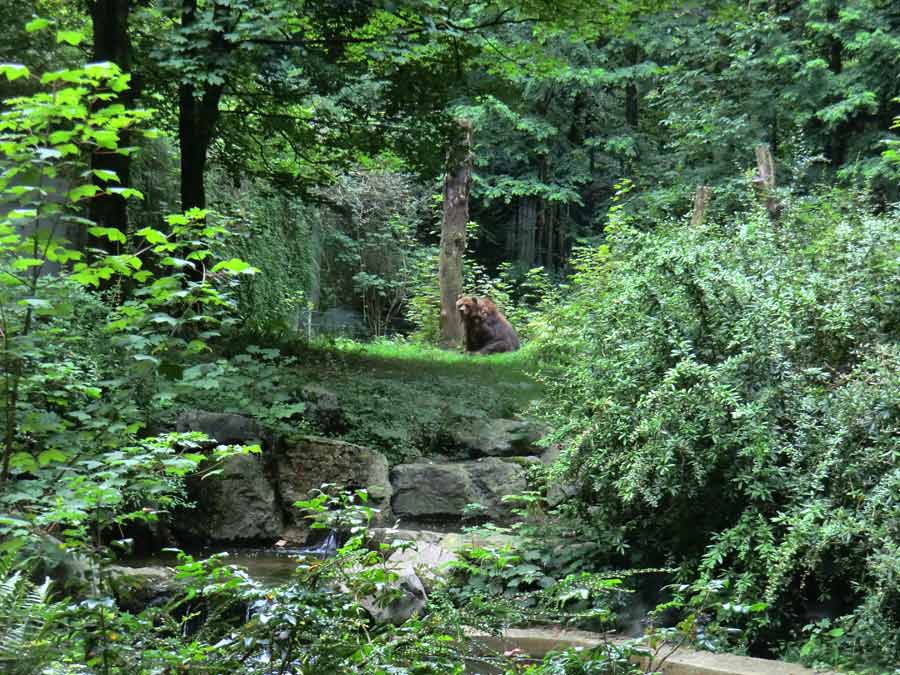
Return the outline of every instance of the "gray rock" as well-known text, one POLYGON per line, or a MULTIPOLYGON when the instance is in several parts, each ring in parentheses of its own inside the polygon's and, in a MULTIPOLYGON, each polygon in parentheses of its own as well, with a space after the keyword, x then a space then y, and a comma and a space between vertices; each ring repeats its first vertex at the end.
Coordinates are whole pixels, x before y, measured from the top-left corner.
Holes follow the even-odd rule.
POLYGON ((360 605, 366 609, 372 617, 376 624, 382 625, 387 624, 400 625, 413 616, 423 614, 427 603, 427 593, 419 577, 412 570, 406 570, 398 575, 397 579, 388 585, 382 594, 377 597, 372 596, 364 598, 360 601, 360 605))
POLYGON ((414 572, 422 582, 427 592, 434 590, 452 571, 451 564, 458 559, 458 551, 472 547, 497 549, 507 547, 518 541, 514 536, 497 532, 471 531, 464 533, 452 533, 423 530, 411 530, 392 528, 370 528, 369 533, 370 541, 376 546, 393 546, 394 550, 389 552, 385 567, 398 574, 414 572), (406 545, 398 545, 394 542, 402 542, 406 545))
POLYGON ((301 391, 301 396, 306 405, 304 413, 304 418, 326 433, 342 433, 347 427, 338 397, 335 393, 321 386, 310 384, 304 386, 301 391))
MULTIPOLYGON (((335 484, 351 489, 366 489, 369 496, 368 505, 379 510, 373 524, 385 523, 391 516, 391 502, 392 490, 389 478, 389 467, 386 458, 375 450, 333 439, 314 436, 306 436, 292 440, 290 447, 279 448, 274 464, 282 499, 286 505, 309 498, 311 491, 326 483, 335 484)), ((304 541, 309 529, 301 514, 294 509, 293 518, 294 526, 285 537, 290 541, 304 541)))
POLYGON ((262 431, 256 421, 251 418, 236 414, 207 412, 199 410, 190 410, 182 413, 177 420, 177 431, 182 432, 199 431, 204 433, 212 439, 221 444, 241 444, 258 441, 262 436, 262 431))
POLYGON ((509 419, 496 419, 470 418, 460 420, 451 431, 452 440, 473 457, 487 456, 502 457, 539 455, 542 451, 534 444, 544 435, 532 422, 509 419))
POLYGON ((192 479, 188 484, 189 495, 196 504, 196 509, 181 514, 173 524, 173 529, 180 533, 212 543, 242 543, 271 541, 279 538, 284 526, 282 512, 272 484, 266 474, 260 455, 237 455, 226 460, 222 467, 222 473, 202 479, 192 479))
POLYGON ((166 567, 133 567, 118 565, 111 565, 106 568, 107 579, 120 607, 128 611, 139 612, 147 607, 160 604, 168 600, 178 589, 179 585, 175 578, 175 573, 173 569, 166 567))
POLYGON ((511 515, 510 506, 501 502, 503 496, 526 490, 525 470, 516 463, 496 458, 486 458, 481 460, 450 463, 433 463, 425 462, 398 465, 390 472, 394 493, 391 507, 396 516, 407 521, 420 522, 457 520, 462 517, 467 504, 478 503, 484 507, 483 516, 496 521, 507 521, 511 515))

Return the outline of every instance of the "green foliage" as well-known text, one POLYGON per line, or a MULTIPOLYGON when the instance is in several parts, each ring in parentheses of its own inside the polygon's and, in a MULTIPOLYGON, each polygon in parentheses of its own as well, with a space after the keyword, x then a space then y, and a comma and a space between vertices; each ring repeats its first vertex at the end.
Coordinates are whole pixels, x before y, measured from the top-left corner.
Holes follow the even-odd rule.
POLYGON ((507 417, 525 408, 538 391, 522 370, 529 358, 525 351, 478 360, 418 344, 383 340, 365 344, 346 340, 320 344, 286 343, 282 349, 250 345, 229 357, 197 363, 183 370, 181 380, 163 382, 152 413, 155 421, 170 425, 181 408, 199 408, 254 416, 267 427, 287 436, 315 431, 307 415, 305 386, 314 384, 336 395, 340 411, 340 432, 340 438, 381 451, 393 462, 415 458, 431 451, 453 450, 452 428, 462 420, 478 417, 507 417))
POLYGON ((314 295, 318 287, 322 252, 321 211, 298 197, 278 192, 274 193, 258 180, 235 181, 218 169, 211 171, 208 181, 209 200, 223 215, 232 235, 225 241, 221 251, 223 255, 233 255, 253 266, 258 272, 235 288, 235 298, 240 319, 239 331, 252 334, 277 335, 297 330, 299 321, 315 306, 314 295))
MULTIPOLYGON (((84 159, 88 151, 130 154, 134 148, 119 147, 123 133, 149 115, 109 101, 128 87, 128 78, 113 64, 101 63, 43 74, 37 93, 6 100, 0 119, 2 166, 0 189, 5 207, 0 225, 0 329, 5 376, 2 381, 3 459, 0 491, 2 547, 31 556, 48 547, 64 559, 70 582, 80 581, 87 599, 64 610, 46 605, 47 584, 34 590, 16 574, 4 577, 4 609, 18 612, 17 622, 3 620, 9 639, 3 650, 16 645, 29 653, 15 668, 39 668, 63 652, 68 663, 79 656, 108 673, 118 655, 113 619, 133 630, 134 619, 118 616, 108 590, 104 563, 112 556, 109 539, 129 523, 150 521, 185 501, 182 480, 205 460, 198 435, 139 436, 143 425, 137 405, 162 377, 162 369, 202 351, 226 320, 231 304, 224 286, 249 267, 237 258, 218 266, 213 249, 226 231, 197 210, 165 217, 165 225, 126 232, 114 227, 98 227, 81 216, 85 201, 102 194, 141 198, 138 191, 121 185, 113 173, 87 169, 84 159), (71 246, 65 235, 81 237, 87 233, 120 245, 117 254, 71 246), (64 625, 76 638, 67 644, 48 643, 46 636, 60 635, 64 625), (107 288, 111 302, 88 291, 107 288), (103 188, 89 181, 102 178, 103 188)), ((210 453, 218 462, 246 449, 220 446, 210 453)), ((70 32, 59 36, 60 41, 75 45, 82 37, 70 32)), ((127 551, 130 541, 114 542, 127 551)), ((7 76, 24 68, 6 68, 7 76)))
POLYGON ((15 569, 13 563, 16 557, 16 551, 12 550, 5 553, 0 560, 0 666, 10 675, 34 673, 36 664, 40 664, 53 644, 52 627, 60 608, 50 599, 51 583, 47 578, 40 586, 31 582, 23 569, 15 569))
MULTIPOLYGON (((463 265, 463 287, 466 294, 489 297, 495 302, 520 335, 527 340, 532 335, 531 320, 537 320, 540 314, 539 310, 549 306, 557 295, 558 289, 544 267, 534 267, 521 274, 512 263, 504 262, 499 265, 496 275, 491 275, 488 270, 474 259, 466 258, 463 265)), ((437 251, 419 259, 410 284, 411 290, 405 316, 416 328, 414 339, 434 345, 439 341, 440 289, 436 283, 438 263, 437 251)))
POLYGON ((566 446, 561 466, 580 479, 606 517, 643 542, 642 561, 674 556, 707 579, 728 578, 735 603, 767 601, 772 611, 752 623, 750 635, 761 641, 798 627, 804 614, 827 602, 848 617, 854 652, 860 657, 893 664, 900 654, 894 585, 897 538, 891 515, 896 508, 896 446, 899 357, 896 347, 900 298, 897 294, 900 252, 896 214, 872 215, 860 198, 838 192, 797 199, 777 224, 757 210, 735 216, 731 222, 692 227, 666 222, 651 232, 640 232, 621 219, 607 249, 586 250, 581 256, 571 296, 547 316, 538 351, 540 377, 551 394, 541 410, 566 446))
POLYGON ((377 337, 385 334, 399 314, 409 295, 415 272, 432 258, 434 250, 418 242, 417 233, 428 213, 429 197, 409 175, 374 168, 367 171, 352 171, 340 177, 326 192, 331 209, 325 218, 326 226, 323 245, 327 252, 322 261, 322 278, 325 306, 348 303, 361 309, 369 334, 377 337))
POLYGON ((299 557, 293 579, 277 587, 263 587, 239 568, 228 564, 224 554, 201 560, 179 552, 179 564, 175 567, 176 583, 163 603, 132 614, 122 609, 112 595, 51 607, 43 596, 27 589, 18 574, 0 573, 0 621, 12 630, 1 644, 33 647, 28 672, 73 673, 100 672, 116 675, 129 672, 156 672, 169 669, 191 672, 211 671, 256 674, 296 671, 311 675, 342 673, 377 675, 387 672, 429 675, 461 673, 466 638, 455 610, 435 605, 427 617, 414 617, 399 626, 374 624, 361 603, 387 604, 398 597, 397 574, 385 562, 396 545, 364 546, 367 519, 358 520, 359 501, 365 502, 366 494, 335 496, 334 504, 312 500, 306 505, 320 521, 330 506, 343 505, 327 517, 344 523, 359 522, 348 541, 330 558, 299 557), (69 639, 40 643, 37 636, 63 634, 69 639), (18 608, 16 616, 9 616, 4 610, 18 608), (28 625, 27 617, 35 616, 38 620, 28 625))

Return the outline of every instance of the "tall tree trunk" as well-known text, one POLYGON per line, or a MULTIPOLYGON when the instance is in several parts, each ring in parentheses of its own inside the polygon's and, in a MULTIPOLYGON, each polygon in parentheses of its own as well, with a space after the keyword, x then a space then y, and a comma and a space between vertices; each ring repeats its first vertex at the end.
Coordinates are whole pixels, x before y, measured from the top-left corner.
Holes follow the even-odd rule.
POLYGON ((692 214, 690 222, 692 226, 698 226, 704 222, 711 195, 711 189, 707 186, 702 185, 697 187, 694 198, 692 214))
POLYGON ((765 205, 771 219, 777 221, 781 212, 781 206, 777 200, 774 158, 769 147, 764 144, 756 145, 755 151, 757 162, 757 172, 753 179, 753 183, 760 201, 765 205))
MULTIPOLYGON (((848 141, 850 134, 850 120, 844 120, 837 123, 832 130, 826 143, 825 153, 833 168, 838 168, 846 162, 848 151, 848 141)), ((843 45, 839 36, 833 35, 827 41, 827 58, 830 72, 837 77, 843 72, 843 45)), ((839 7, 837 2, 832 2, 828 9, 827 18, 833 27, 839 19, 839 7)))
POLYGON ((466 244, 466 228, 469 218, 469 193, 471 178, 471 142, 472 126, 469 120, 458 120, 458 128, 449 146, 443 193, 443 213, 439 268, 439 279, 441 295, 440 338, 441 344, 446 347, 458 347, 463 341, 463 327, 455 304, 462 291, 462 265, 466 244))
POLYGON ((222 89, 220 85, 210 86, 198 100, 194 86, 183 82, 179 89, 179 139, 181 159, 181 209, 186 210, 193 208, 206 208, 206 201, 204 179, 208 152, 218 115, 222 89))
POLYGON ((524 197, 519 200, 518 215, 519 224, 517 246, 517 257, 518 261, 529 266, 533 263, 535 248, 535 237, 537 213, 537 202, 535 197, 524 197))
MULTIPOLYGON (((639 119, 639 99, 636 81, 633 78, 628 80, 625 91, 625 117, 626 123, 630 128, 635 129, 638 127, 639 119)), ((627 59, 629 64, 633 67, 639 64, 641 56, 641 51, 638 45, 632 44, 627 47, 627 59)))
MULTIPOLYGON (((124 72, 129 72, 131 67, 130 40, 128 30, 130 0, 96 0, 89 5, 92 21, 94 40, 92 57, 95 62, 108 61, 114 63, 124 72)), ((89 218, 103 227, 115 227, 125 232, 128 226, 126 200, 118 195, 101 195, 89 201, 89 218)), ((115 172, 121 186, 130 186, 130 156, 96 149, 91 156, 91 169, 115 172)), ((90 247, 102 249, 110 253, 117 252, 117 244, 106 239, 88 236, 86 241, 90 247)), ((115 95, 113 99, 103 102, 102 106, 121 104, 130 108, 133 103, 133 94, 131 88, 115 95)), ((126 147, 129 143, 129 134, 123 130, 120 134, 120 144, 126 147)), ((112 184, 95 177, 94 183, 102 187, 112 184)))
MULTIPOLYGON (((204 180, 208 150, 219 114, 219 104, 223 90, 223 85, 209 85, 201 93, 196 90, 193 84, 183 81, 179 88, 179 140, 181 159, 181 206, 184 211, 193 208, 205 209, 206 203, 204 180)), ((183 0, 181 21, 184 28, 190 26, 196 22, 197 0, 183 0)), ((215 32, 211 37, 212 49, 217 52, 225 52, 228 48, 221 32, 215 32)))

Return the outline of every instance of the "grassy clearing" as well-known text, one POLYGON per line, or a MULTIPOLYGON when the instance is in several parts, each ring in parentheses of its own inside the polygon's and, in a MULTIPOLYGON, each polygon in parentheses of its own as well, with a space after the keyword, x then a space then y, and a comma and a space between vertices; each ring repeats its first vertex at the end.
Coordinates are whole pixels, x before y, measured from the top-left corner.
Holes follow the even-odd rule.
POLYGON ((403 341, 381 340, 368 343, 362 343, 349 340, 341 340, 332 345, 336 352, 346 357, 348 361, 366 364, 372 367, 418 373, 440 374, 465 379, 499 383, 504 382, 532 382, 527 373, 530 361, 530 352, 527 347, 516 352, 486 356, 472 355, 453 350, 441 349, 435 346, 403 341))
POLYGON ((521 415, 540 393, 540 387, 528 375, 531 352, 526 348, 514 353, 485 356, 473 356, 416 343, 384 340, 366 343, 340 340, 303 346, 296 376, 305 382, 315 383, 337 393, 349 427, 341 436, 347 440, 380 449, 394 462, 409 460, 424 454, 453 452, 452 427, 480 418, 495 418, 521 415))

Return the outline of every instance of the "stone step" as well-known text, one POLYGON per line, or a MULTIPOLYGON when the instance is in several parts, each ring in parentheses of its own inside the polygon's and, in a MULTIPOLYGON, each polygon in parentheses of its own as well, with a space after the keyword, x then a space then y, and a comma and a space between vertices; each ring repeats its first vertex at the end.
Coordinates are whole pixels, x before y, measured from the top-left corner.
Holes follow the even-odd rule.
MULTIPOLYGON (((728 654, 705 652, 680 647, 665 662, 661 671, 665 675, 817 675, 817 671, 801 665, 779 661, 728 654)), ((536 628, 532 629, 508 629, 501 638, 474 631, 469 633, 489 650, 504 652, 517 648, 536 658, 542 658, 547 652, 573 647, 592 648, 608 642, 623 642, 622 638, 604 636, 600 634, 567 629, 536 628)))

